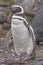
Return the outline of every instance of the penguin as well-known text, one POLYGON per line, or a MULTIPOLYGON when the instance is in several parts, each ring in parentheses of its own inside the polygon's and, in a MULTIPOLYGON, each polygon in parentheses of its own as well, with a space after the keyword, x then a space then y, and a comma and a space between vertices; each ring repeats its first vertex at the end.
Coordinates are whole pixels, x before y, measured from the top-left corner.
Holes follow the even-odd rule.
POLYGON ((26 54, 30 56, 32 54, 34 47, 34 40, 35 40, 33 28, 32 29, 31 24, 29 27, 29 25, 26 20, 26 19, 21 16, 14 15, 12 16, 11 25, 12 37, 13 37, 14 45, 15 53, 16 51, 17 55, 21 56, 22 54, 26 54), (30 32, 30 30, 31 30, 31 31, 30 32), (33 37, 32 38, 32 36, 33 36, 33 37))

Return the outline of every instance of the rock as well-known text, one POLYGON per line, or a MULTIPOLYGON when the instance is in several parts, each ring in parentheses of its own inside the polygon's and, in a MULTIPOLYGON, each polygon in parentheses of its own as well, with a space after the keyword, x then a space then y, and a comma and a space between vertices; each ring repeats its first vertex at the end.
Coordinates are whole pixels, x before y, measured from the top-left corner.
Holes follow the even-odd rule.
POLYGON ((2 24, 0 24, 0 30, 2 30, 2 24))
POLYGON ((5 13, 4 12, 0 12, 0 24, 1 24, 5 22, 7 17, 5 13))
POLYGON ((5 7, 0 7, 0 17, 1 17, 0 20, 1 20, 0 23, 2 23, 3 22, 4 23, 6 21, 6 22, 11 23, 11 16, 12 16, 12 13, 11 10, 9 8, 5 8, 5 7), (2 20, 1 19, 2 18, 2 20), (5 20, 5 21, 4 20, 5 20), (3 21, 4 21, 4 22, 3 21))
POLYGON ((0 38, 5 38, 8 31, 6 30, 0 30, 0 38))
POLYGON ((32 22, 32 26, 34 30, 36 38, 36 41, 39 42, 43 42, 43 6, 37 13, 32 22))
POLYGON ((2 28, 5 30, 9 30, 11 27, 11 25, 7 23, 4 23, 2 28))
POLYGON ((0 0, 0 6, 8 6, 12 4, 18 4, 22 1, 20 0, 0 0))
POLYGON ((42 57, 43 59, 43 45, 37 45, 36 48, 36 56, 37 58, 40 57, 38 58, 42 57))
POLYGON ((11 3, 7 2, 0 1, 0 6, 6 6, 11 5, 9 4, 11 3))
POLYGON ((0 6, 7 6, 11 4, 7 1, 1 0, 0 0, 0 6))
POLYGON ((40 8, 43 7, 43 0, 40 0, 40 8))

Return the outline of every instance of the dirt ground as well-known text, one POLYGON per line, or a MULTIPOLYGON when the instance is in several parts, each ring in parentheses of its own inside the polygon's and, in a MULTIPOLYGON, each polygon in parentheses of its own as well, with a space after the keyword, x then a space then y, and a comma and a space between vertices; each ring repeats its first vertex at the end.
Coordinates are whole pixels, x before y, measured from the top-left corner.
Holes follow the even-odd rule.
MULTIPOLYGON (((43 45, 39 45, 37 44, 35 48, 35 54, 34 58, 28 59, 24 61, 23 58, 21 59, 17 56, 16 55, 15 51, 14 53, 14 48, 12 43, 11 46, 10 45, 8 49, 5 47, 4 49, 4 44, 2 44, 2 47, 0 44, 0 65, 43 65, 43 45)), ((1 44, 1 39, 0 42, 1 44)), ((5 32, 5 31, 4 30, 4 32, 5 32)), ((6 30, 6 32, 7 32, 7 31, 6 30)), ((4 34, 5 36, 5 33, 4 34)), ((1 36, 1 35, 0 34, 0 36, 1 36)), ((33 50, 33 52, 34 52, 34 51, 33 50)))

